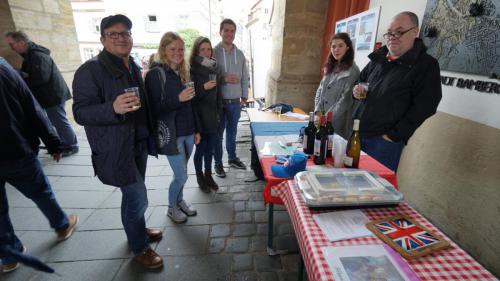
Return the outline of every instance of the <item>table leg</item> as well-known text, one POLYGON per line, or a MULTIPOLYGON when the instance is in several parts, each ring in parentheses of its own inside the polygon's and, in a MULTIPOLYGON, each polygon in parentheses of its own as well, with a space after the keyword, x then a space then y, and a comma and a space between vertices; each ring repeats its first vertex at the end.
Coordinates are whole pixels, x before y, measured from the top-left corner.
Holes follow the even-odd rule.
POLYGON ((268 203, 268 213, 269 211, 268 218, 268 233, 267 252, 269 256, 272 256, 279 255, 288 253, 288 250, 277 250, 273 248, 273 239, 274 219, 274 204, 272 203, 268 203))
POLYGON ((303 257, 302 259, 302 255, 300 255, 299 258, 299 264, 298 277, 298 281, 302 281, 304 276, 304 271, 305 267, 303 257))

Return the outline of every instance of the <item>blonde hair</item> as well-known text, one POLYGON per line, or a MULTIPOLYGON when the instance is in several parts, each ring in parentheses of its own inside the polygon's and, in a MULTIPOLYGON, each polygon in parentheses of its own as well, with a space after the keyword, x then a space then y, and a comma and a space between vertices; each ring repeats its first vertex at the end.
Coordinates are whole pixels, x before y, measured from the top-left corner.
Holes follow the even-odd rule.
MULTIPOLYGON (((155 62, 165 64, 170 67, 171 62, 166 58, 165 54, 165 50, 168 45, 175 41, 180 40, 184 44, 183 40, 177 33, 173 32, 166 32, 161 38, 159 47, 155 55, 154 60, 155 62)), ((179 75, 183 83, 184 83, 190 80, 189 70, 185 59, 183 59, 178 68, 179 75)))

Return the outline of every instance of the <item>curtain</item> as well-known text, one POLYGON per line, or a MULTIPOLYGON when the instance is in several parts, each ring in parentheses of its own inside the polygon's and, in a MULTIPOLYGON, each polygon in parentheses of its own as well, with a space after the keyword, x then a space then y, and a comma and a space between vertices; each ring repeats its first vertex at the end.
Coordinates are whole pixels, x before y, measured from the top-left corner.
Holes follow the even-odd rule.
POLYGON ((368 0, 329 0, 327 16, 323 38, 323 42, 322 55, 320 70, 322 70, 330 51, 330 42, 331 38, 334 33, 335 29, 335 24, 337 21, 359 13, 368 10, 370 1, 368 0))

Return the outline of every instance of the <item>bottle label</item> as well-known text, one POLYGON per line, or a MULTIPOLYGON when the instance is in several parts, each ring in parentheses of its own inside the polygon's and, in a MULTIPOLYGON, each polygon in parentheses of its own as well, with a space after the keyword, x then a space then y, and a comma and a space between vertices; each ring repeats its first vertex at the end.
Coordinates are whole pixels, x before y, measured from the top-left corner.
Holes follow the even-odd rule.
POLYGON ((329 135, 328 138, 328 150, 332 150, 333 148, 333 143, 334 135, 329 135))
POLYGON ((353 163, 353 158, 351 157, 345 156, 344 159, 344 165, 349 166, 347 167, 352 167, 353 163))
POLYGON ((321 146, 321 140, 315 140, 314 147, 314 155, 316 156, 320 156, 321 146))
POLYGON ((306 151, 307 149, 307 142, 308 138, 306 134, 304 134, 303 137, 303 150, 306 151))

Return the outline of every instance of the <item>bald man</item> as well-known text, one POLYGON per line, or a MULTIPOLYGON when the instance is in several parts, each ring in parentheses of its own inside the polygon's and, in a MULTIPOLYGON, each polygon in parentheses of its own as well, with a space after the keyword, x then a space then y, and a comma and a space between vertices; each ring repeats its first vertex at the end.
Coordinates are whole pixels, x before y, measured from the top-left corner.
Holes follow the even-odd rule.
POLYGON ((419 32, 418 16, 411 12, 403 12, 396 15, 392 20, 386 32, 383 36, 387 44, 369 55, 370 61, 360 74, 360 82, 368 82, 368 90, 356 84, 353 90, 353 97, 357 99, 354 117, 360 119, 360 127, 362 150, 367 153, 392 170, 397 171, 402 150, 415 131, 424 121, 435 113, 442 96, 439 65, 436 59, 426 53, 426 47, 418 36, 419 32))

